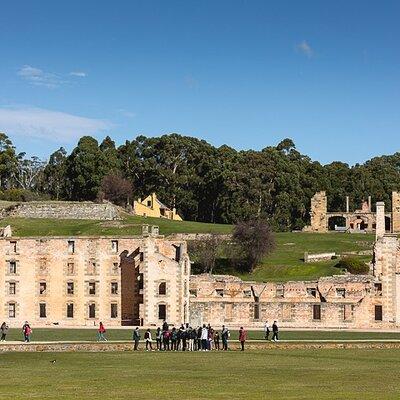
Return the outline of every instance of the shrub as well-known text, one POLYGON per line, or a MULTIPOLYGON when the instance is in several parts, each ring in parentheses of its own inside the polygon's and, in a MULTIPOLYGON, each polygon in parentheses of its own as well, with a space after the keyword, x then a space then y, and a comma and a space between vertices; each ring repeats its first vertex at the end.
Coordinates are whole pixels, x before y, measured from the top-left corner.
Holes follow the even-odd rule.
POLYGON ((369 266, 364 262, 359 259, 352 257, 347 257, 342 259, 334 266, 341 269, 345 269, 352 274, 360 275, 369 273, 369 266))
POLYGON ((30 191, 31 190, 23 189, 9 189, 2 191, 0 194, 0 200, 19 202, 25 202, 43 200, 48 200, 50 197, 46 194, 42 194, 30 191))
POLYGON ((235 226, 233 232, 233 238, 242 264, 247 268, 247 272, 253 272, 254 269, 263 257, 267 255, 273 251, 275 247, 275 239, 274 234, 266 220, 260 219, 252 219, 248 221, 238 222, 235 226))

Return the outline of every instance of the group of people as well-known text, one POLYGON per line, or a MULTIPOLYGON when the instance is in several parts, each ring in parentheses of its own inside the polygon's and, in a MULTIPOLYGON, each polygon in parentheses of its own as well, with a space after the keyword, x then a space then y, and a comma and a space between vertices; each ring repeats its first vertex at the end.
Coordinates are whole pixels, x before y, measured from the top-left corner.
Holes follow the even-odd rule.
MULTIPOLYGON (((144 332, 145 347, 147 351, 157 350, 160 351, 193 351, 228 350, 228 345, 230 337, 230 332, 227 327, 223 324, 221 331, 216 330, 209 324, 193 328, 187 323, 182 325, 177 329, 174 325, 171 330, 168 323, 165 320, 162 327, 157 327, 155 335, 156 345, 156 349, 153 348, 153 340, 150 328, 144 332)), ((279 341, 279 329, 276 321, 270 326, 267 320, 264 326, 264 340, 268 340, 272 330, 272 337, 271 341, 279 341)), ((247 338, 247 332, 242 326, 238 333, 238 338, 241 345, 241 351, 244 351, 247 338)), ((32 330, 27 320, 22 328, 24 338, 24 342, 30 342, 32 330)), ((100 321, 97 333, 97 341, 107 341, 105 336, 106 330, 104 324, 100 321)), ((134 350, 138 350, 141 337, 139 327, 136 327, 133 332, 134 350)), ((0 325, 1 341, 5 341, 9 328, 5 321, 0 325)))
POLYGON ((279 329, 277 323, 277 321, 274 321, 271 328, 270 327, 268 321, 266 321, 264 327, 264 336, 265 340, 269 340, 269 336, 272 329, 272 337, 271 341, 279 341, 279 329))
MULTIPOLYGON (((30 338, 32 333, 32 329, 29 324, 26 320, 22 328, 23 338, 24 336, 24 342, 30 342, 30 338)), ((6 339, 9 329, 9 325, 5 322, 3 322, 0 327, 1 337, 0 341, 4 342, 6 339)))
MULTIPOLYGON (((227 327, 223 326, 221 331, 213 329, 209 324, 193 328, 187 324, 182 324, 179 328, 173 327, 170 330, 168 323, 164 321, 163 326, 157 328, 155 334, 156 348, 153 348, 153 337, 150 329, 147 329, 144 334, 145 345, 147 351, 151 350, 166 351, 195 351, 228 350, 228 345, 230 333, 227 327)), ((141 336, 138 326, 133 332, 134 350, 138 350, 141 336)))

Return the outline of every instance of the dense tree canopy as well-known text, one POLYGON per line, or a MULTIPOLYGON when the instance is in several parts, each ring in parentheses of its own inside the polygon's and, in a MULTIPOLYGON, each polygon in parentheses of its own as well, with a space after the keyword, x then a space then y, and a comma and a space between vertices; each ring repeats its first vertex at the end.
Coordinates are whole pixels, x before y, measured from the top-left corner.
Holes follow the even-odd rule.
POLYGON ((53 153, 46 164, 35 157, 27 159, 23 153, 17 154, 10 140, 3 132, 0 136, 0 186, 4 197, 7 190, 28 190, 38 195, 55 199, 76 200, 97 200, 105 176, 116 176, 130 182, 134 198, 142 198, 155 191, 164 203, 175 208, 185 219, 209 222, 233 223, 254 218, 264 218, 276 230, 300 229, 309 221, 308 212, 312 195, 319 190, 327 190, 330 210, 345 209, 345 195, 351 195, 351 207, 357 207, 369 194, 376 200, 384 200, 389 207, 391 190, 400 190, 400 153, 373 158, 361 165, 350 166, 338 161, 324 166, 300 153, 291 139, 285 139, 275 146, 266 147, 260 151, 238 151, 225 145, 217 148, 203 140, 174 134, 151 138, 140 136, 117 147, 110 137, 106 137, 100 144, 93 137, 83 136, 69 155, 61 148, 53 153))

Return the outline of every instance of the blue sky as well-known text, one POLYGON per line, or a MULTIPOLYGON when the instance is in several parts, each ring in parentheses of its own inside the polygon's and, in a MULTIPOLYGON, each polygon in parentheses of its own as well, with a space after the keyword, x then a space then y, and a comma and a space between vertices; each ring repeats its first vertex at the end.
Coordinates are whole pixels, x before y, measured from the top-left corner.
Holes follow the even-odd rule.
POLYGON ((140 134, 151 136, 174 132, 205 139, 215 145, 227 144, 238 149, 261 149, 289 136, 294 140, 299 150, 324 163, 340 160, 353 164, 377 155, 397 152, 400 127, 400 46, 399 1, 264 1, 226 0, 112 1, 40 1, 2 2, 0 17, 0 130, 10 135, 18 150, 45 157, 61 145, 71 150, 81 135, 90 134, 100 139, 108 134, 119 144, 140 134))

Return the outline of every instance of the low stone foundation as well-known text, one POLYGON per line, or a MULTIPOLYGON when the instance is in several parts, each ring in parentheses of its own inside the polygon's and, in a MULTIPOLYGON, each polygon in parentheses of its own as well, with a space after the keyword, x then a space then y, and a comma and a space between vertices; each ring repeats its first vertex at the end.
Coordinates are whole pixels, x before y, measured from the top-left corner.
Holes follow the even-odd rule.
POLYGON ((113 220, 120 219, 118 206, 117 207, 110 203, 75 202, 63 201, 32 201, 34 202, 19 203, 2 210, 1 213, 1 217, 34 218, 67 219, 79 219, 102 220, 113 220))
MULTIPOLYGON (((400 341, 393 340, 381 341, 354 341, 322 342, 314 341, 294 342, 284 341, 276 343, 259 340, 248 340, 245 346, 245 350, 271 350, 275 349, 284 350, 303 350, 326 349, 400 349, 400 341)), ((11 352, 116 352, 133 351, 134 346, 132 342, 112 342, 90 343, 88 342, 70 343, 50 342, 48 343, 4 343, 0 344, 0 353, 11 352)), ((237 352, 240 348, 240 343, 236 341, 229 342, 229 349, 237 352)), ((139 345, 139 351, 144 351, 145 344, 144 342, 139 345)))

